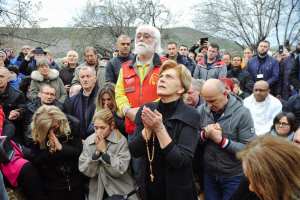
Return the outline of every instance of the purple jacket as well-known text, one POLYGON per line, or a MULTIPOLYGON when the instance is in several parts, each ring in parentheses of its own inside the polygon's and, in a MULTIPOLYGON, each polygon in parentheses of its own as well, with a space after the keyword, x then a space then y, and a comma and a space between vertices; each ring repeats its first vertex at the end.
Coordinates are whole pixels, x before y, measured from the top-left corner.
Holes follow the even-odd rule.
POLYGON ((277 60, 272 57, 268 55, 267 54, 266 58, 260 61, 260 60, 257 55, 248 61, 247 70, 250 74, 254 82, 255 81, 256 83, 257 79, 257 74, 263 74, 263 80, 267 81, 268 82, 270 86, 274 85, 279 78, 279 64, 277 60))

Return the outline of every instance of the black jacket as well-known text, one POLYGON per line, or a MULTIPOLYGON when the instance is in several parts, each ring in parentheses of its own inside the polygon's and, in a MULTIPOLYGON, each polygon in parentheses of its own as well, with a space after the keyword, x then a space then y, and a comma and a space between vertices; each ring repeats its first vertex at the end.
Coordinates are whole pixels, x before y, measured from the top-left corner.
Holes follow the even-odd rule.
POLYGON ((291 85, 293 85, 295 89, 299 90, 300 88, 300 57, 299 55, 295 58, 295 62, 294 62, 292 67, 290 73, 289 77, 291 85))
POLYGON ((111 59, 110 59, 105 68, 105 81, 108 82, 115 83, 115 85, 118 79, 119 73, 119 72, 121 68, 122 63, 127 62, 129 60, 133 60, 134 56, 131 54, 130 54, 126 57, 120 57, 122 56, 115 57, 111 59))
POLYGON ((13 139, 18 143, 22 143, 23 138, 22 135, 23 121, 23 117, 25 105, 25 101, 26 101, 25 97, 21 91, 15 89, 8 84, 4 93, 0 94, 0 104, 2 105, 5 116, 7 120, 9 116, 9 113, 13 110, 17 109, 20 113, 20 117, 17 119, 12 121, 16 129, 16 131, 15 135, 13 139))
POLYGON ((75 68, 66 67, 62 67, 64 68, 60 69, 59 74, 59 76, 63 82, 64 85, 71 85, 71 83, 74 77, 75 73, 75 68))
POLYGON ((291 96, 286 104, 284 104, 283 111, 286 112, 291 112, 295 115, 296 119, 296 122, 299 127, 300 125, 300 96, 298 93, 297 95, 291 96))
POLYGON ((84 100, 83 90, 81 89, 79 93, 67 99, 64 103, 64 109, 66 113, 71 115, 75 117, 80 120, 80 134, 82 139, 84 139, 89 136, 88 128, 92 121, 96 107, 95 102, 98 90, 98 86, 96 85, 93 90, 89 97, 88 96, 87 110, 84 112, 83 108, 84 100))
POLYGON ((80 137, 79 128, 79 121, 75 118, 71 116, 68 116, 68 119, 71 130, 71 134, 68 139, 64 138, 58 138, 62 145, 62 150, 58 152, 51 154, 48 149, 40 149, 38 145, 37 145, 32 148, 32 158, 30 159, 37 168, 41 176, 47 190, 51 192, 52 191, 67 190, 69 191, 75 189, 83 189, 82 182, 82 178, 80 173, 78 169, 78 159, 80 154, 82 150, 82 142, 80 137))
MULTIPOLYGON (((196 200, 197 198, 196 192, 193 180, 193 175, 192 162, 195 149, 199 139, 199 126, 200 116, 195 109, 184 104, 181 98, 177 104, 173 113, 165 120, 164 124, 168 133, 172 139, 171 143, 163 149, 160 148, 157 139, 156 141, 154 162, 154 173, 159 172, 155 175, 159 176, 158 173, 162 171, 163 177, 159 177, 164 180, 161 188, 166 198, 161 197, 160 200, 196 200)), ((136 137, 128 146, 133 157, 141 157, 142 161, 140 168, 141 172, 141 176, 139 177, 138 184, 141 188, 140 192, 143 200, 153 200, 151 199, 147 199, 147 192, 149 176, 148 162, 145 142, 141 133, 144 127, 141 118, 141 109, 137 112, 136 123, 137 127, 135 133, 136 137)), ((152 110, 156 109, 159 103, 145 104, 152 110)))
POLYGON ((5 91, 3 91, 5 92, 0 94, 0 104, 2 105, 6 118, 8 118, 10 111, 17 109, 20 109, 21 114, 22 113, 24 112, 25 102, 25 97, 21 91, 15 89, 8 84, 5 91))
POLYGON ((246 92, 251 94, 254 86, 254 82, 251 77, 251 76, 248 71, 240 69, 234 68, 233 67, 228 71, 227 72, 227 77, 230 78, 235 78, 239 80, 240 82, 240 87, 242 91, 246 92))
MULTIPOLYGON (((186 66, 187 68, 191 73, 191 75, 193 75, 196 65, 195 61, 188 57, 184 56, 180 55, 182 54, 177 53, 176 61, 178 64, 182 64, 186 66)), ((169 58, 169 56, 167 53, 166 57, 169 58)))
POLYGON ((256 194, 250 191, 249 188, 249 183, 246 177, 243 176, 241 179, 240 185, 239 186, 230 199, 231 200, 259 200, 259 199, 256 194))

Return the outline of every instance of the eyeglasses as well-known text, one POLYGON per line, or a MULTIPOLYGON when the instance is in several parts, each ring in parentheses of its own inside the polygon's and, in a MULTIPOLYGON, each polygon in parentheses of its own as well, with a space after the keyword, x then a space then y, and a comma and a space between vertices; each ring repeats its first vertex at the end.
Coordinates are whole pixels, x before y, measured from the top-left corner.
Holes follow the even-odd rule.
POLYGON ((282 122, 278 122, 274 124, 282 127, 288 127, 291 125, 288 123, 282 122))
POLYGON ((143 39, 147 40, 152 38, 152 36, 150 34, 146 33, 139 33, 136 35, 136 39, 141 39, 143 36, 143 39))

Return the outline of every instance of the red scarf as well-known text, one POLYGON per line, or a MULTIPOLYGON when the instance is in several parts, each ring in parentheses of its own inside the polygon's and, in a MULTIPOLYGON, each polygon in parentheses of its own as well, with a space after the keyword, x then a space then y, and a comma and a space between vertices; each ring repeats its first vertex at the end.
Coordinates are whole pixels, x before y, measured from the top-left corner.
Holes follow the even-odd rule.
POLYGON ((5 116, 5 114, 4 114, 2 106, 0 106, 0 136, 2 136, 4 122, 5 116))

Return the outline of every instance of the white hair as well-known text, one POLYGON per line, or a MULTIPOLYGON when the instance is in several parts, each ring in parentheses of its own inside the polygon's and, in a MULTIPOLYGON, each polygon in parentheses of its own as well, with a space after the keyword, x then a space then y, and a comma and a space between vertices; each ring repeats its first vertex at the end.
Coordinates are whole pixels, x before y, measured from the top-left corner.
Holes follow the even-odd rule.
MULTIPOLYGON (((144 32, 148 33, 152 36, 154 37, 155 41, 155 53, 161 54, 163 51, 161 47, 161 36, 160 32, 156 27, 149 25, 141 25, 136 29, 136 33, 135 35, 136 37, 139 32, 144 32)), ((135 40, 135 45, 136 43, 136 38, 135 40)))

